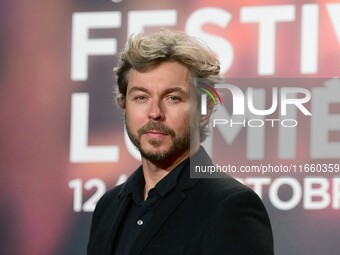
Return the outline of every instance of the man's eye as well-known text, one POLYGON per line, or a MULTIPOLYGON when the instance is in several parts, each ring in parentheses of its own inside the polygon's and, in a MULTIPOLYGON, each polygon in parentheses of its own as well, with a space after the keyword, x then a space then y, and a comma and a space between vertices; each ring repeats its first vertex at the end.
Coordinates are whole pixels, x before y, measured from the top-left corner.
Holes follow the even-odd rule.
POLYGON ((181 98, 177 96, 170 96, 167 98, 173 102, 177 102, 181 101, 181 98))
POLYGON ((135 99, 133 100, 138 101, 144 101, 148 98, 145 96, 137 96, 133 98, 135 99))

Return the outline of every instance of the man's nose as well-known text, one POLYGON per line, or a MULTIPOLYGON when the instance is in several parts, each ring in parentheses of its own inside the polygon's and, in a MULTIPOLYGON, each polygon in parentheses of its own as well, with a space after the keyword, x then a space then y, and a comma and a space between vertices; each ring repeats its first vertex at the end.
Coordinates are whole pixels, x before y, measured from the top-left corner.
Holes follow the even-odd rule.
POLYGON ((154 100, 151 105, 150 107, 149 116, 150 119, 158 121, 162 121, 165 117, 164 110, 163 112, 162 102, 159 100, 154 100))

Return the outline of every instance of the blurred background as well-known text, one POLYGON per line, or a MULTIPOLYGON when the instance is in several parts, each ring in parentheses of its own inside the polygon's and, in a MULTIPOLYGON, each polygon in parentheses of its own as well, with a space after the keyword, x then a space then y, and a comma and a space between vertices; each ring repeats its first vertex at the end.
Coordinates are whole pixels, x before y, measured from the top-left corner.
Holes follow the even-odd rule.
MULTIPOLYGON (((113 97, 115 82, 112 69, 117 64, 117 55, 122 50, 129 35, 136 32, 153 33, 163 27, 186 32, 203 40, 212 48, 221 61, 223 77, 242 79, 272 78, 282 87, 292 78, 312 93, 311 101, 306 106, 313 115, 307 118, 299 111, 294 115, 300 124, 292 131, 281 134, 278 127, 261 129, 262 138, 256 140, 248 128, 237 131, 232 139, 227 142, 221 131, 214 131, 208 147, 214 160, 223 164, 246 165, 273 164, 294 165, 309 168, 310 164, 326 164, 328 170, 322 173, 302 172, 253 176, 235 176, 260 193, 269 212, 273 227, 276 254, 338 254, 340 193, 340 183, 335 170, 330 174, 330 164, 340 164, 340 86, 338 81, 329 79, 339 76, 340 60, 340 1, 278 0, 238 1, 222 0, 160 1, 112 0, 31 0, 1 0, 0 11, 0 117, 1 121, 0 162, 0 254, 51 255, 85 255, 93 209, 100 196, 130 175, 140 163, 133 148, 124 135, 124 126, 120 110, 116 107, 113 97)), ((246 89, 250 83, 244 83, 242 89, 246 89)), ((262 87, 258 81, 253 87, 262 87)), ((270 93, 267 102, 270 106, 270 93)))

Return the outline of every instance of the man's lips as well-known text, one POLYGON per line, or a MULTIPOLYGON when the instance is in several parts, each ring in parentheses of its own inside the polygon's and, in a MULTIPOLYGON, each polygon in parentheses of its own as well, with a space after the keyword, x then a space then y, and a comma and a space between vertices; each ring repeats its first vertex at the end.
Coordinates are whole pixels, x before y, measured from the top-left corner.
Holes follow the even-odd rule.
POLYGON ((164 133, 160 131, 154 130, 151 130, 144 132, 144 134, 152 136, 165 136, 169 134, 165 133, 164 133))

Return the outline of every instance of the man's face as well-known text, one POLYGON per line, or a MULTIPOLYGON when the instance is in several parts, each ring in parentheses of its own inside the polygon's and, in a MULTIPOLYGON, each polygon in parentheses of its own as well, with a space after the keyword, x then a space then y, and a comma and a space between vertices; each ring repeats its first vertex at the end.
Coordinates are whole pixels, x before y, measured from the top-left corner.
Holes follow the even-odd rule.
POLYGON ((127 89, 126 100, 125 117, 128 135, 143 157, 151 161, 159 161, 182 155, 188 153, 190 148, 190 72, 188 68, 176 62, 164 62, 152 70, 141 72, 132 69, 129 74, 129 80, 127 89))

